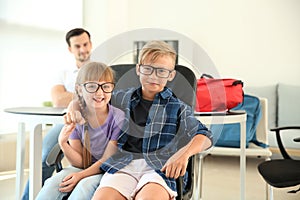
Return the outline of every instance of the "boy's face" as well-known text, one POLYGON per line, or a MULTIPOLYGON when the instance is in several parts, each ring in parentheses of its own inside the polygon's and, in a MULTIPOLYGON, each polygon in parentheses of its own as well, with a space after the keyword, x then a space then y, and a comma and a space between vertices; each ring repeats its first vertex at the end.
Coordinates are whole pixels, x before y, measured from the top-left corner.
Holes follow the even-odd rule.
POLYGON ((141 65, 143 66, 137 65, 136 70, 137 74, 139 77, 142 87, 142 94, 144 99, 149 100, 153 100, 156 94, 162 91, 166 85, 168 81, 172 81, 175 76, 176 72, 174 69, 174 59, 171 58, 173 57, 167 56, 160 56, 153 62, 151 62, 149 58, 146 58, 143 64, 141 65), (153 70, 153 71, 150 75, 151 70, 153 70), (154 70, 152 69, 150 68, 154 68, 154 70))

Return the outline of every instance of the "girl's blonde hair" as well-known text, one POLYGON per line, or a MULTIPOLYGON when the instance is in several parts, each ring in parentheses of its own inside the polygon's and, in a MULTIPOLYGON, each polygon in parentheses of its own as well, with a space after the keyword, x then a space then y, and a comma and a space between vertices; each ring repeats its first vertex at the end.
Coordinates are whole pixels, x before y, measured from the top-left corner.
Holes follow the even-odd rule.
POLYGON ((79 95, 78 88, 79 85, 84 83, 88 81, 99 81, 114 82, 114 72, 111 68, 104 64, 99 62, 90 62, 81 67, 78 73, 76 81, 76 90, 77 98, 79 99, 79 103, 81 111, 81 113, 86 122, 84 125, 84 140, 82 156, 83 160, 83 169, 85 169, 89 167, 92 163, 92 157, 90 151, 90 139, 88 131, 88 124, 86 116, 86 104, 83 97, 79 95))
POLYGON ((152 62, 156 61, 156 59, 162 56, 169 56, 174 60, 174 64, 175 66, 176 58, 176 52, 170 45, 163 41, 159 41, 155 40, 154 41, 150 41, 145 44, 141 50, 139 57, 139 64, 143 64, 146 58, 149 58, 151 55, 150 60, 152 62))
POLYGON ((112 69, 108 66, 103 63, 97 62, 90 62, 81 67, 78 73, 76 81, 76 84, 81 84, 87 81, 101 81, 114 82, 114 73, 112 69))

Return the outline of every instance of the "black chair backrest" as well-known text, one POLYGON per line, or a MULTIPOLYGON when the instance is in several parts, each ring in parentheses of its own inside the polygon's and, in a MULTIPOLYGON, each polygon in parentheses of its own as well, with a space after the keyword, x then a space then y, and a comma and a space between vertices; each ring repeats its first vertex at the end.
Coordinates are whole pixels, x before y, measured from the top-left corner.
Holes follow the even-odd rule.
MULTIPOLYGON (((172 82, 168 82, 167 87, 171 88, 174 94, 180 99, 189 105, 194 108, 195 100, 195 93, 197 80, 192 70, 184 66, 180 65, 175 65, 176 75, 172 82)), ((139 78, 136 73, 136 64, 117 64, 110 67, 115 71, 115 75, 116 89, 123 89, 131 87, 136 87, 140 86, 139 78)))
MULTIPOLYGON (((192 70, 184 66, 180 65, 175 65, 176 75, 172 82, 168 82, 167 87, 171 88, 176 97, 180 99, 193 108, 194 108, 195 103, 197 80, 192 70)), ((116 89, 125 89, 131 87, 137 87, 141 85, 138 77, 136 73, 136 64, 119 64, 117 65, 113 65, 110 67, 115 71, 115 75, 116 89)), ((194 159, 190 157, 187 169, 189 176, 185 190, 183 187, 183 177, 179 177, 176 181, 177 185, 177 191, 178 195, 175 200, 190 199, 193 193, 193 188, 194 174, 193 170, 194 166, 194 159)))

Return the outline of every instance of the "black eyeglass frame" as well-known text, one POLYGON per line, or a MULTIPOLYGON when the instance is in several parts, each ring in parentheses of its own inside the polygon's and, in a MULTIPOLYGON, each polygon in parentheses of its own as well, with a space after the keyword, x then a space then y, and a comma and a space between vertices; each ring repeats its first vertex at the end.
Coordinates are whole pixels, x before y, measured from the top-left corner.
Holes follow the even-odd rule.
POLYGON ((99 89, 100 87, 104 93, 112 93, 115 87, 115 83, 111 82, 106 82, 102 84, 101 84, 94 82, 87 82, 79 85, 85 86, 84 87, 86 91, 86 92, 91 93, 96 93, 99 89), (96 85, 98 86, 96 90, 93 92, 89 91, 86 87, 86 85, 91 84, 91 83, 96 85), (107 84, 112 84, 113 86, 112 90, 110 92, 104 91, 106 90, 102 87, 107 84))
POLYGON ((175 71, 175 69, 173 70, 169 70, 164 68, 160 68, 154 67, 150 65, 139 64, 139 71, 140 73, 145 75, 149 75, 153 74, 154 70, 155 72, 157 77, 162 78, 168 78, 173 71, 175 71), (153 70, 151 70, 151 73, 147 74, 146 72, 146 74, 142 72, 141 71, 141 67, 142 67, 144 66, 149 67, 153 70), (158 74, 158 70, 165 70, 169 72, 168 75, 169 76, 161 76, 158 74))

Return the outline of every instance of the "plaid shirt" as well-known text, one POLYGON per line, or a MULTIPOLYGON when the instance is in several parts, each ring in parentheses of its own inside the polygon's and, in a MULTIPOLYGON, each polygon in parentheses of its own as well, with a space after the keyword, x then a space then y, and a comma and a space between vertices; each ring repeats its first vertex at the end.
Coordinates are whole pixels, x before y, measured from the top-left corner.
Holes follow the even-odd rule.
MULTIPOLYGON (((149 111, 144 133, 142 148, 143 156, 149 166, 151 166, 157 173, 163 177, 167 184, 172 190, 176 191, 176 180, 172 178, 167 178, 164 173, 160 171, 168 159, 181 148, 187 144, 196 134, 201 134, 205 135, 212 140, 212 133, 194 117, 192 108, 184 103, 173 95, 172 91, 168 88, 165 88, 164 90, 156 95, 151 107, 149 111)), ((141 92, 141 88, 136 89, 132 88, 127 90, 119 90, 114 93, 111 100, 112 105, 121 108, 125 113, 124 123, 118 141, 118 145, 119 151, 102 164, 101 169, 109 173, 114 173, 126 166, 133 160, 133 154, 122 149, 122 148, 127 140, 129 127, 130 112, 139 102, 142 97, 141 92)))

